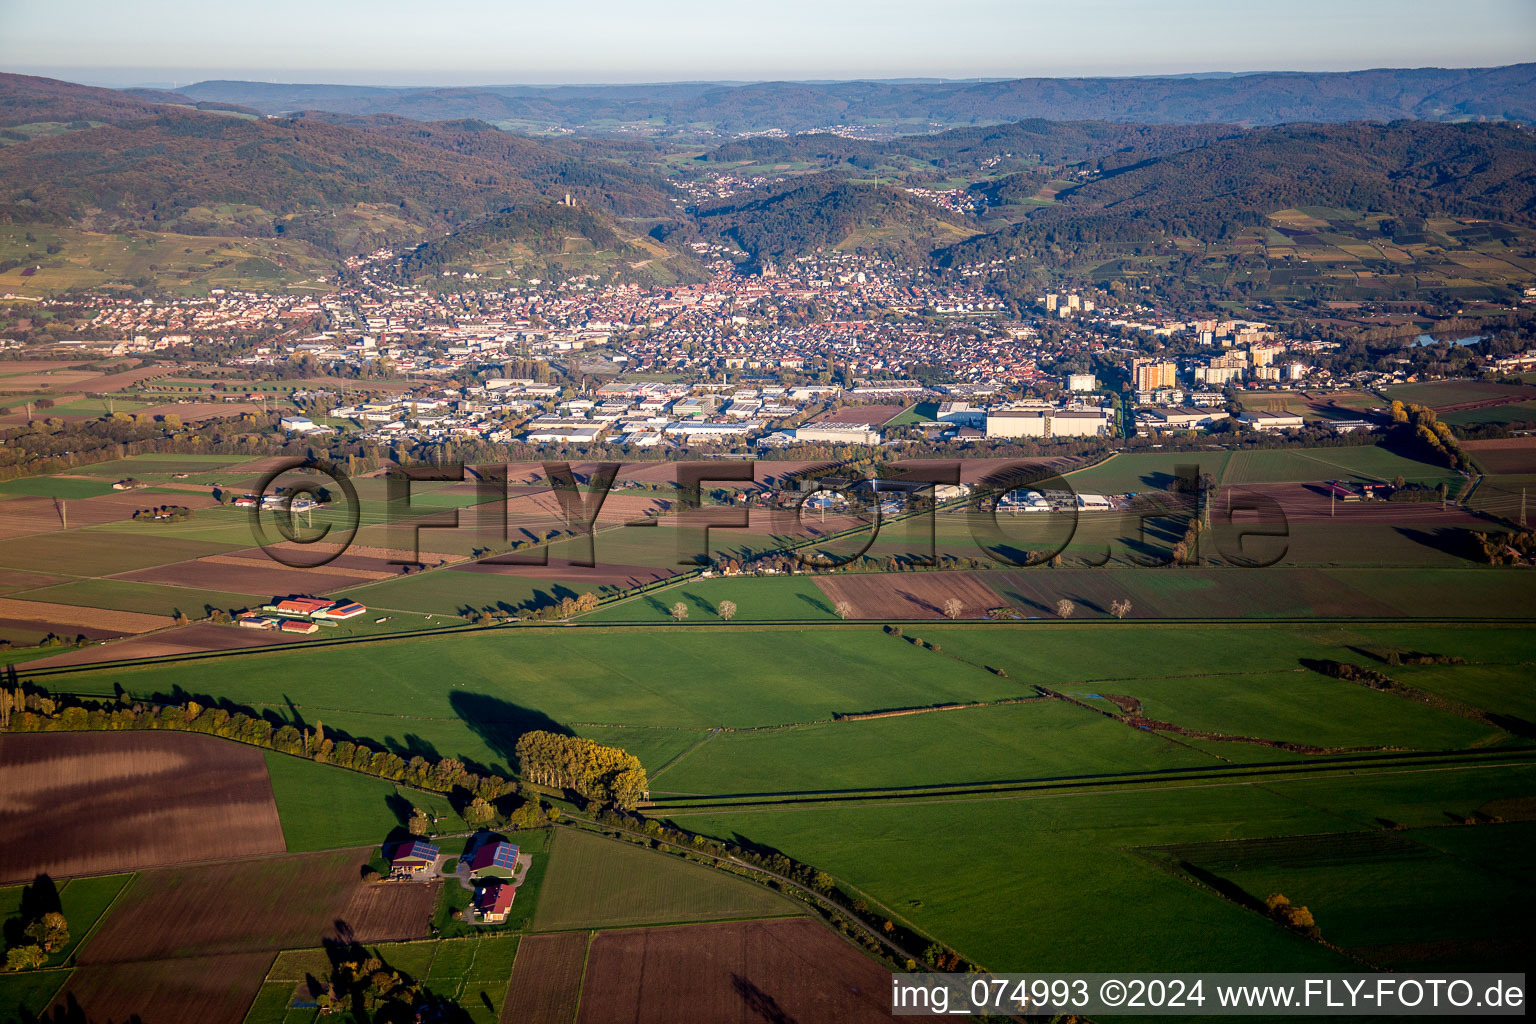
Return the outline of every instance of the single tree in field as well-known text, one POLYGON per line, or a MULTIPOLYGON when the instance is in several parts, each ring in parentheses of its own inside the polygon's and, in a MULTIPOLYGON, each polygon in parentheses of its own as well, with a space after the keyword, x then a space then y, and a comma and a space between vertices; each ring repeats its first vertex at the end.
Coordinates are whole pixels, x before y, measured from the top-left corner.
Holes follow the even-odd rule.
POLYGON ((853 610, 850 602, 843 600, 835 602, 834 610, 838 617, 845 620, 851 616, 853 610))
POLYGON ((1111 610, 1117 619, 1123 619, 1131 610, 1131 602, 1127 599, 1119 600, 1117 599, 1111 603, 1111 610))
POLYGON ((1075 609, 1075 604, 1069 599, 1063 598, 1058 601, 1056 606, 1059 617, 1065 619, 1071 617, 1075 609))
POLYGON ((945 601, 943 608, 943 612, 946 617, 950 619, 958 619, 961 615, 963 611, 963 604, 957 598, 950 598, 945 601))
POLYGON ((682 602, 676 602, 670 610, 670 614, 676 621, 680 622, 688 618, 688 607, 682 602))
POLYGON ((409 834, 416 836, 423 836, 427 834, 430 828, 430 822, 425 812, 418 808, 414 808, 413 813, 407 824, 409 834))
POLYGON ((737 611, 737 606, 733 601, 725 600, 720 603, 717 609, 718 614, 721 619, 728 622, 734 617, 737 611))

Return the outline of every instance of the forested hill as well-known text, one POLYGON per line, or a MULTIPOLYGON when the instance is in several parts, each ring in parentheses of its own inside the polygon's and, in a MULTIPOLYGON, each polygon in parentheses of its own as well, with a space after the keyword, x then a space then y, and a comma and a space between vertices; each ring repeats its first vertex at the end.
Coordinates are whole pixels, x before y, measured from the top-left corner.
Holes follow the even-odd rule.
POLYGON ((827 168, 845 167, 853 171, 878 171, 917 161, 950 174, 989 172, 993 174, 1045 164, 1055 166, 1113 159, 1116 164, 1193 148, 1240 132, 1232 125, 1153 125, 1104 122, 1064 122, 1036 118, 1011 124, 953 129, 938 133, 887 140, 853 139, 825 132, 785 137, 758 137, 728 142, 700 156, 699 161, 712 164, 737 163, 757 164, 808 163, 827 168))
POLYGON ((1193 149, 1146 160, 1096 176, 1058 194, 1056 204, 1035 210, 1022 224, 956 245, 946 256, 951 263, 987 259, 1012 251, 1015 240, 1032 236, 1071 241, 1136 241, 1169 234, 1216 241, 1279 210, 1302 206, 1335 207, 1412 218, 1439 214, 1536 225, 1536 137, 1530 130, 1502 125, 1401 122, 1390 125, 1306 125, 1256 129, 1193 149))
POLYGON ((562 199, 566 193, 603 212, 623 216, 664 217, 672 211, 671 186, 655 174, 606 161, 582 161, 552 147, 472 122, 430 125, 399 119, 337 123, 328 117, 260 118, 144 103, 115 92, 20 76, 0 76, 0 113, 10 125, 0 133, 0 215, 9 220, 66 222, 96 230, 131 228, 196 234, 302 238, 337 254, 349 254, 386 240, 398 242, 475 221, 539 195, 562 199))
POLYGON ((1536 121, 1536 63, 1484 69, 1382 69, 1339 73, 1281 72, 1214 77, 1041 78, 1000 81, 924 81, 774 82, 739 85, 683 83, 621 86, 393 88, 214 81, 195 84, 180 91, 189 98, 239 104, 273 114, 316 108, 352 114, 396 114, 424 121, 469 117, 530 127, 555 127, 602 132, 624 125, 682 133, 699 130, 738 133, 779 129, 793 133, 838 124, 885 126, 897 131, 924 132, 940 127, 1010 122, 1033 118, 1178 124, 1219 123, 1258 125, 1297 122, 1496 119, 1536 121))
POLYGON ((975 233, 979 229, 962 216, 914 198, 896 188, 842 180, 830 175, 817 175, 770 195, 722 202, 697 210, 700 231, 724 236, 755 257, 776 259, 808 253, 820 246, 892 257, 926 257, 927 253, 975 233))

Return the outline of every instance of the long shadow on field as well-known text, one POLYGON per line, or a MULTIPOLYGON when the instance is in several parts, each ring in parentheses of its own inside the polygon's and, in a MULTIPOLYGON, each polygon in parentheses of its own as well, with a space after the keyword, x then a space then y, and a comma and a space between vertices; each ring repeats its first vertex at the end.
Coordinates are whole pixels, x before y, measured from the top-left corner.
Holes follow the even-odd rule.
POLYGON ((455 711, 509 767, 514 764, 517 740, 526 733, 533 731, 546 731, 562 735, 573 735, 569 729, 537 710, 526 708, 490 695, 456 690, 450 694, 450 702, 455 711))
POLYGON ((807 603, 819 612, 826 614, 833 614, 833 609, 824 602, 810 595, 804 593, 797 595, 799 599, 807 603))
POLYGON ((786 1012, 777 1002, 775 998, 742 975, 733 973, 732 978, 733 988, 753 1015, 770 1024, 797 1024, 797 1020, 786 1012))
POLYGON ((1403 527, 1394 527, 1395 531, 1402 536, 1415 542, 1466 561, 1482 564, 1470 548, 1476 547, 1470 541, 1469 535, 1462 529, 1442 527, 1431 530, 1426 530, 1403 527))

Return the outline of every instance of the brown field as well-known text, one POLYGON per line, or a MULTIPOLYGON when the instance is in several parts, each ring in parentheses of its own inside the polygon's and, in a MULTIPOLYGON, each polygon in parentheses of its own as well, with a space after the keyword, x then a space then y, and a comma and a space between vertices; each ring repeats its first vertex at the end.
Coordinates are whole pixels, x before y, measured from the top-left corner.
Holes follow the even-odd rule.
POLYGON ((0 360, 0 376, 29 373, 38 373, 75 367, 88 364, 93 361, 87 358, 78 360, 0 360))
MULTIPOLYGON (((157 416, 176 415, 184 422, 197 422, 220 418, 235 418, 247 413, 259 414, 265 411, 260 405, 248 402, 188 402, 157 405, 137 410, 139 415, 157 416)), ((285 402, 276 402, 269 406, 272 411, 289 404, 285 402)))
POLYGON ((56 392, 67 389, 74 390, 80 382, 97 378, 100 374, 87 370, 60 370, 52 372, 41 371, 0 377, 0 389, 7 391, 49 391, 56 392))
MULTIPOLYGON (((194 488, 190 493, 174 495, 122 492, 66 501, 66 512, 70 528, 99 525, 130 520, 134 511, 164 504, 177 504, 196 510, 216 505, 207 488, 194 488)), ((0 501, 0 539, 61 530, 64 526, 53 498, 33 496, 17 496, 0 501)))
POLYGON ((812 423, 855 424, 867 424, 879 426, 904 412, 907 406, 902 404, 870 404, 862 405, 846 406, 833 412, 824 414, 816 418, 812 423))
POLYGON ((173 625, 173 620, 168 617, 148 614, 8 598, 0 598, 0 618, 34 618, 43 620, 71 630, 90 629, 109 636, 143 633, 173 625))
POLYGON ((244 953, 313 946, 340 937, 372 942, 425 938, 440 882, 364 882, 359 873, 372 851, 365 848, 224 862, 144 872, 132 881, 109 917, 78 956, 82 965, 174 958, 191 950, 201 955, 244 953))
POLYGON ((616 1020, 642 1024, 670 1024, 677 1021, 706 1021, 736 1024, 791 1021, 855 1024, 894 1020, 889 1011, 889 973, 817 922, 805 918, 638 929, 602 932, 591 942, 577 1024, 607 1024, 616 1020))
POLYGON ((208 623, 194 623, 187 626, 168 630, 149 636, 128 638, 117 642, 89 647, 29 662, 27 667, 48 667, 86 665, 125 660, 227 651, 295 642, 309 638, 300 635, 208 623))
POLYGON ((134 511, 169 504, 181 505, 196 510, 217 505, 207 487, 200 487, 193 491, 174 495, 133 491, 119 492, 83 499, 71 500, 67 503, 66 511, 71 528, 130 520, 134 511))
MULTIPOLYGON (((348 567, 347 556, 343 555, 324 565, 303 568, 304 573, 322 577, 344 577, 347 581, 368 580, 376 581, 393 578, 401 573, 398 566, 389 571, 348 567)), ((239 568, 253 568, 269 570, 280 566, 270 556, 262 553, 253 556, 241 554, 214 555, 199 559, 199 563, 229 566, 239 568)), ((350 561, 354 564, 362 560, 355 558, 350 561)))
POLYGON ((521 940, 518 947, 509 989, 500 1014, 501 1024, 572 1024, 580 996, 589 936, 585 931, 530 936, 521 940))
POLYGON ((814 581, 832 603, 845 600, 853 607, 851 618, 870 619, 935 619, 944 617, 943 608, 946 601, 954 597, 963 604, 962 617, 975 617, 1003 603, 999 595, 974 575, 961 572, 918 572, 893 574, 860 574, 818 578, 814 581))
POLYGON ((144 1024, 241 1024, 273 960, 273 952, 216 957, 188 957, 151 963, 128 963, 87 966, 75 970, 55 1000, 51 1012, 61 1020, 138 1021, 144 1024))
POLYGON ((62 530, 62 523, 53 499, 39 496, 17 496, 0 500, 0 539, 62 530))
POLYGON ((322 582, 311 570, 285 566, 263 555, 233 564, 208 558, 203 558, 147 568, 122 574, 119 578, 141 582, 168 584, 175 586, 259 595, 310 594, 316 586, 342 588, 391 577, 399 571, 383 575, 371 572, 330 571, 322 582))
POLYGON ((10 593, 52 586, 69 582, 68 578, 49 574, 16 570, 0 570, 0 593, 10 593))
POLYGON ((261 750, 208 736, 173 733, 107 732, 0 735, 0 773, 6 780, 6 795, 0 803, 0 834, 5 835, 5 856, 0 859, 0 882, 27 882, 40 873, 58 876, 119 872, 219 858, 279 853, 286 850, 261 750))
POLYGON ((162 365, 150 365, 106 375, 92 377, 79 383, 78 388, 81 392, 106 394, 121 390, 143 381, 169 376, 174 372, 175 368, 162 365))
POLYGON ((27 646, 41 640, 51 633, 70 639, 83 635, 92 640, 107 640, 122 634, 115 631, 88 626, 64 627, 53 621, 42 618, 6 617, 0 619, 0 637, 18 646, 27 646))
POLYGON ((1489 474, 1536 474, 1536 437, 1516 437, 1462 442, 1462 447, 1472 452, 1478 464, 1489 474))

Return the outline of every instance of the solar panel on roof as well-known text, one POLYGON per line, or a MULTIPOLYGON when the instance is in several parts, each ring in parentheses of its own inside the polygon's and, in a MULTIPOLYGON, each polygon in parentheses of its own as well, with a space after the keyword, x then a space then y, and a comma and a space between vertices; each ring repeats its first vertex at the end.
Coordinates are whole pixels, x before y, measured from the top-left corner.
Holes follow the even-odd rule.
POLYGON ((499 845, 493 856, 493 865, 510 869, 515 867, 519 849, 516 845, 504 843, 499 845))

